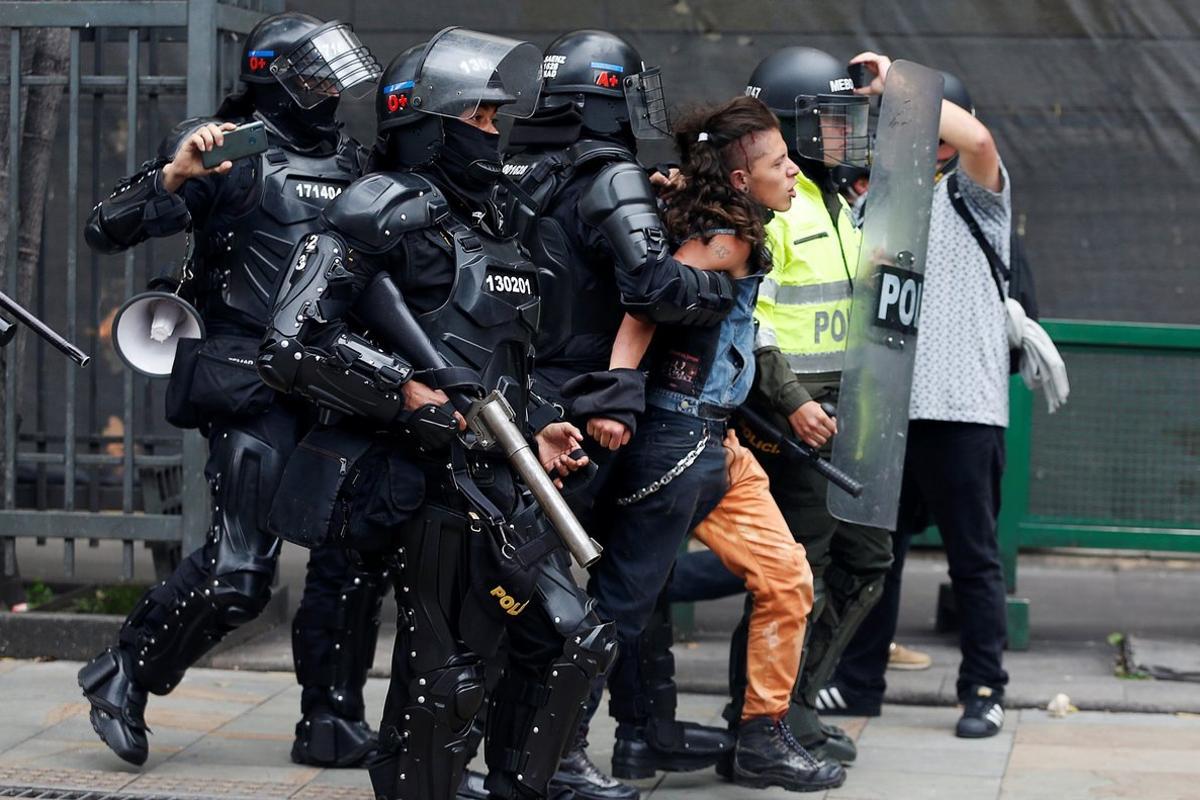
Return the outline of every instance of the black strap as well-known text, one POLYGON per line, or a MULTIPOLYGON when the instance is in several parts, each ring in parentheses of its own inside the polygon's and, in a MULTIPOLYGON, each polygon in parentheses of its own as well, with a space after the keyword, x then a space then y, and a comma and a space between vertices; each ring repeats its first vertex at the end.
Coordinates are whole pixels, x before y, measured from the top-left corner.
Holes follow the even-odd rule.
POLYGON ((990 269, 996 285, 1001 303, 1005 302, 1004 282, 1011 280, 1011 271, 999 256, 989 241, 985 237, 976 220, 968 208, 959 189, 956 172, 952 172, 946 179, 950 199, 953 206, 976 240, 988 261, 990 269))

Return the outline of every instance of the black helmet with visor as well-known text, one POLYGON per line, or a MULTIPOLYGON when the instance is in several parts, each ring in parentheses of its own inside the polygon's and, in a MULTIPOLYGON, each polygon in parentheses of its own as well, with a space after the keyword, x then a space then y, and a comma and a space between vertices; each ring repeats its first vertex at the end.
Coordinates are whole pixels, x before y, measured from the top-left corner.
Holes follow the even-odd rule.
POLYGON ((671 137, 671 127, 659 67, 647 68, 636 49, 619 36, 600 30, 579 30, 562 35, 547 47, 542 62, 542 107, 550 111, 572 103, 579 110, 585 127, 598 133, 615 134, 626 124, 637 139, 659 139, 671 137))
POLYGON ((499 114, 521 119, 532 114, 537 104, 541 52, 533 44, 461 28, 446 28, 426 43, 409 48, 397 56, 383 72, 376 100, 376 113, 380 143, 377 149, 386 155, 383 161, 395 168, 408 168, 430 163, 439 157, 445 137, 443 122, 446 118, 468 118, 482 105, 496 106, 499 114))
POLYGON ((783 133, 794 155, 829 166, 866 166, 869 162, 869 99, 865 96, 856 95, 846 65, 828 53, 809 47, 793 46, 780 49, 762 61, 750 77, 745 93, 761 100, 779 117, 783 133))

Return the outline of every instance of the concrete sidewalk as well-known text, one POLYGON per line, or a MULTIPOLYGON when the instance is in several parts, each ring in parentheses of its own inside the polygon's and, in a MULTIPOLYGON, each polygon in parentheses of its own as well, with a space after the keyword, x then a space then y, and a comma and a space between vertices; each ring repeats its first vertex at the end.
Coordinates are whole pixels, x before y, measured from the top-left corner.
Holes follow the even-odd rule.
MULTIPOLYGON (((1010 675, 1006 704, 1018 708, 1043 708, 1058 693, 1066 693, 1075 705, 1084 710, 1200 713, 1200 683, 1120 679, 1113 674, 1117 650, 1106 641, 1107 634, 1118 632, 1185 642, 1200 642, 1200 614, 1195 613, 1200 592, 1200 561, 1123 558, 1109 559, 1042 555, 1022 559, 1020 594, 1031 599, 1033 637, 1029 651, 1005 653, 1005 666, 1010 675)), ((932 654, 934 667, 922 672, 888 672, 889 703, 953 706, 959 654, 956 635, 933 633, 933 622, 938 584, 945 580, 945 561, 938 553, 919 553, 908 559, 899 634, 902 641, 932 654)), ((676 645, 677 677, 681 690, 721 695, 727 692, 728 635, 742 613, 742 599, 738 597, 696 605, 696 640, 676 645)), ((284 626, 214 657, 205 665, 233 669, 288 671, 292 664, 290 633, 284 626)), ((394 610, 388 609, 385 613, 373 674, 384 677, 390 665, 394 610)))
MULTIPOLYGON (((140 770, 118 760, 95 737, 74 679, 78 663, 11 661, 0 662, 0 797, 77 798, 66 791, 20 793, 23 789, 88 790, 90 798, 123 797, 331 800, 369 800, 368 777, 360 771, 325 771, 290 764, 288 755, 300 694, 290 673, 195 669, 169 698, 151 698, 146 719, 153 730, 150 759, 140 770)), ((950 733, 958 713, 951 707, 887 706, 880 718, 844 720, 860 747, 860 756, 843 788, 813 797, 834 800, 1078 800, 1128 798, 1143 800, 1193 800, 1200 795, 1200 718, 1192 715, 1083 712, 1057 720, 1038 710, 1012 711, 1000 736, 982 741, 958 740, 950 733)), ((658 800, 693 798, 765 800, 794 796, 781 790, 757 791, 729 785, 707 771, 642 782, 643 797, 658 800)), ((715 695, 682 695, 679 714, 691 719, 717 724, 722 700, 715 695)), ((596 760, 606 766, 611 752, 612 726, 602 714, 592 735, 596 760)), ((367 688, 368 707, 380 709, 386 689, 385 680, 372 679, 367 688)))

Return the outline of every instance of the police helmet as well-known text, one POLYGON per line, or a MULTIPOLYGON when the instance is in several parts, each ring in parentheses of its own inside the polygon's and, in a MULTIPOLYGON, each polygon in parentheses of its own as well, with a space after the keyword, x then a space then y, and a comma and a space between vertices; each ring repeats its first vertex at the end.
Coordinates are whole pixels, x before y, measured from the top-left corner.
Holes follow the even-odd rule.
POLYGON ((481 105, 496 106, 497 113, 518 118, 533 114, 538 96, 541 55, 537 48, 529 43, 460 28, 446 28, 428 42, 409 48, 393 59, 382 73, 375 104, 379 136, 387 138, 388 151, 398 166, 413 167, 429 163, 438 157, 444 137, 443 119, 468 117, 481 105))
POLYGON ((248 84, 281 84, 300 108, 309 109, 329 98, 348 93, 357 95, 369 90, 380 74, 379 65, 367 47, 361 43, 349 25, 335 20, 325 23, 310 15, 297 12, 287 12, 266 17, 252 29, 245 42, 239 72, 240 79, 248 84))
POLYGON ((971 98, 964 83, 955 75, 944 70, 939 72, 944 78, 943 98, 949 101, 969 112, 974 116, 976 112, 971 98))
POLYGON ((433 161, 438 155, 443 138, 442 117, 420 113, 413 105, 413 92, 417 70, 428 43, 421 43, 402 52, 391 61, 383 71, 375 103, 378 134, 389 139, 389 151, 402 166, 417 166, 433 161))
POLYGON ((761 100, 779 117, 782 131, 793 155, 830 165, 866 166, 869 158, 868 116, 869 102, 866 96, 856 95, 846 65, 828 53, 809 47, 793 46, 780 49, 763 60, 752 72, 745 93, 761 100))
POLYGON ((557 110, 571 103, 579 110, 585 128, 598 133, 613 134, 627 128, 635 137, 644 139, 669 137, 671 129, 659 69, 646 69, 638 50, 618 36, 601 30, 579 30, 562 35, 546 48, 542 62, 542 86, 541 107, 545 110, 557 110))

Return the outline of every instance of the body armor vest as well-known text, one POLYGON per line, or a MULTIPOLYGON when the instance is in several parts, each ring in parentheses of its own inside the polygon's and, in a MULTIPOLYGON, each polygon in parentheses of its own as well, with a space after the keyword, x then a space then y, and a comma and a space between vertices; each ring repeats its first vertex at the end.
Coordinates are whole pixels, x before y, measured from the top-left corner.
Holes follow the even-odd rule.
POLYGON ((528 402, 532 364, 532 344, 538 328, 541 305, 538 271, 513 240, 499 240, 447 217, 438 225, 453 242, 455 262, 454 282, 449 297, 440 307, 420 315, 419 320, 437 349, 452 366, 469 368, 477 373, 485 390, 499 389, 516 412, 518 419, 523 419, 528 402))
POLYGON ((362 172, 357 143, 343 137, 336 152, 319 156, 298 153, 274 146, 259 156, 254 177, 257 183, 245 212, 226 224, 205 230, 206 236, 197 243, 197 262, 208 281, 203 300, 205 317, 219 317, 260 332, 270 315, 280 277, 288 268, 288 257, 297 241, 320 229, 320 215, 325 206, 362 172))
POLYGON ((582 372, 593 367, 588 363, 599 357, 605 362, 597 368, 605 369, 611 344, 623 315, 612 263, 588 251, 575 232, 578 228, 576 202, 579 192, 568 192, 568 188, 586 186, 586 178, 613 161, 635 161, 634 155, 625 148, 606 142, 584 140, 562 150, 523 153, 506 158, 503 170, 517 185, 519 192, 504 192, 504 214, 507 226, 525 246, 538 270, 545 305, 555 312, 544 320, 535 341, 539 364, 579 364, 582 372))

